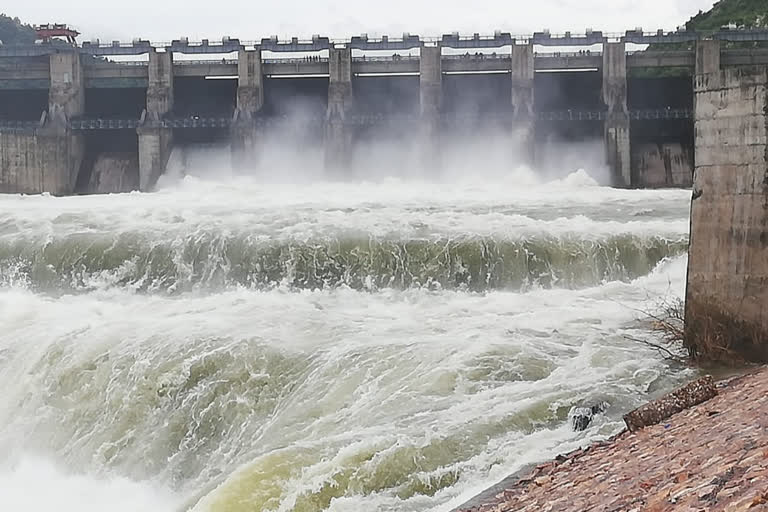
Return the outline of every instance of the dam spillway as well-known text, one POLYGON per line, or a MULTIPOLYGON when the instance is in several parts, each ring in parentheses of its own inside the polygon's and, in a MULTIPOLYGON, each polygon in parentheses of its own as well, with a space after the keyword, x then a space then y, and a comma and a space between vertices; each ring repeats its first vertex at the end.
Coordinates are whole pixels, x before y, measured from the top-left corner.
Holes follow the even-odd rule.
MULTIPOLYGON (((327 167, 344 169, 361 138, 385 135, 418 140, 421 152, 440 155, 444 133, 483 133, 508 138, 521 162, 531 164, 541 157, 536 148, 550 140, 600 140, 613 185, 624 187, 690 186, 693 168, 693 75, 717 53, 718 66, 729 68, 768 63, 768 51, 761 49, 721 49, 721 40, 762 40, 764 32, 734 31, 707 40, 694 33, 641 33, 629 31, 617 38, 594 32, 581 36, 539 33, 520 39, 499 32, 492 37, 450 35, 431 40, 407 35, 400 39, 356 37, 338 43, 318 36, 310 41, 266 39, 254 44, 228 38, 219 43, 178 40, 161 46, 147 42, 69 45, 52 43, 25 47, 0 46, 0 192, 71 194, 83 184, 100 180, 92 174, 98 158, 122 159, 128 177, 120 182, 139 183, 140 190, 150 190, 164 171, 174 146, 191 141, 226 140, 231 144, 233 165, 246 167, 254 161, 274 127, 289 124, 301 127, 301 137, 322 147, 327 167), (696 50, 627 51, 627 44, 687 42, 696 50), (639 71, 662 68, 682 69, 683 77, 650 77, 639 71), (562 52, 550 51, 558 46, 595 47, 601 48, 562 52)), ((421 160, 437 162, 428 154, 421 160)))

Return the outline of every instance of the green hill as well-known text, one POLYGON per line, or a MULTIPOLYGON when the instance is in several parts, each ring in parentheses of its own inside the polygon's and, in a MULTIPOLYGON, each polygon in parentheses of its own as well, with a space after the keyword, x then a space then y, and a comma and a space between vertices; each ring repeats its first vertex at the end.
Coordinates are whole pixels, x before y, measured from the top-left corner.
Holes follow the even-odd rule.
POLYGON ((22 24, 18 18, 12 18, 0 13, 0 40, 5 44, 15 44, 34 43, 36 36, 34 29, 29 25, 22 24))
POLYGON ((714 5, 712 9, 706 12, 700 12, 685 25, 690 30, 707 32, 717 30, 732 23, 739 27, 751 28, 768 27, 768 0, 722 0, 714 5))

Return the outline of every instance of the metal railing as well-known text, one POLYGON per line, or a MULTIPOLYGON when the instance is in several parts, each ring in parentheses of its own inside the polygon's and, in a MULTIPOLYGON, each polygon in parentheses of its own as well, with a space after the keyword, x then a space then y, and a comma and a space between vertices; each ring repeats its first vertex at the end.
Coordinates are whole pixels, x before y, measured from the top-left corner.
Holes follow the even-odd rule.
MULTIPOLYGON (((143 121, 138 118, 113 119, 95 118, 78 118, 69 120, 69 126, 72 130, 81 131, 108 130, 133 130, 143 127, 177 129, 228 129, 234 125, 233 117, 187 116, 143 121)), ((416 114, 358 113, 349 115, 342 121, 335 121, 351 126, 368 126, 382 124, 408 124, 420 121, 420 116, 416 114)), ((557 111, 536 112, 535 116, 538 121, 559 122, 584 121, 598 122, 608 120, 609 112, 600 110, 561 110, 557 111)), ((661 108, 659 109, 635 109, 627 112, 628 119, 634 121, 667 120, 691 120, 694 112, 690 109, 661 108)), ((252 123, 258 126, 274 126, 286 123, 294 123, 306 126, 320 126, 329 121, 325 115, 310 115, 297 120, 288 116, 260 116, 242 123, 252 123)), ((441 122, 459 123, 466 122, 506 122, 514 120, 510 112, 471 116, 445 113, 440 116, 441 122)), ((0 131, 27 131, 39 129, 45 126, 45 121, 24 121, 0 120, 0 131)))
POLYGON ((4 120, 0 120, 0 131, 6 131, 4 132, 15 131, 27 131, 36 129, 42 126, 40 121, 22 121, 4 120))
POLYGON ((390 55, 388 56, 367 56, 353 57, 353 62, 386 62, 409 61, 419 61, 421 56, 411 55, 390 55))
POLYGON ((590 57, 602 57, 602 51, 596 51, 586 50, 588 51, 576 52, 535 52, 533 57, 540 58, 567 58, 590 57))
POLYGON ((268 64, 302 64, 325 63, 329 62, 327 57, 321 57, 315 56, 313 57, 289 58, 275 58, 263 59, 263 63, 268 64))
POLYGON ((80 131, 101 130, 112 130, 137 129, 140 125, 140 119, 84 119, 82 118, 70 120, 69 124, 71 129, 80 131))
MULTIPOLYGON (((537 113, 537 118, 542 121, 604 121, 610 118, 610 114, 606 111, 591 110, 587 111, 579 110, 561 110, 559 111, 550 111, 537 113)), ((693 119, 693 110, 687 109, 659 108, 661 109, 637 109, 628 111, 627 115, 629 119, 638 121, 653 120, 693 119)))
POLYGON ((176 66, 191 66, 204 65, 202 66, 211 65, 238 65, 238 59, 212 59, 204 60, 200 59, 194 60, 187 60, 177 59, 179 60, 174 60, 173 65, 176 66))

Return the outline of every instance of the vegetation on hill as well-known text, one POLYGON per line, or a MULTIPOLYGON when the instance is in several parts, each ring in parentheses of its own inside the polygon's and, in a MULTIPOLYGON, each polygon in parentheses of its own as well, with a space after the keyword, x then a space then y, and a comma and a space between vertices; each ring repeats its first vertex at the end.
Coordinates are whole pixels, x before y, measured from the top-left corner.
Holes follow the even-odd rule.
MULTIPOLYGON (((719 31, 725 27, 746 28, 768 28, 768 0, 722 0, 714 4, 711 10, 705 12, 701 11, 690 19, 685 25, 688 30, 707 34, 719 31)), ((639 69, 635 68, 630 71, 634 77, 655 77, 678 76, 690 74, 691 70, 687 69, 666 68, 639 69)), ((671 44, 654 44, 649 46, 647 50, 658 51, 680 49, 694 49, 694 43, 675 43, 671 44)), ((727 48, 744 48, 767 47, 766 42, 723 42, 727 48)))
POLYGON ((17 18, 12 18, 4 14, 0 14, 0 40, 5 44, 15 44, 34 43, 36 38, 36 34, 32 26, 24 24, 17 18))
POLYGON ((689 20, 685 26, 690 30, 701 31, 705 32, 717 30, 732 23, 738 27, 753 28, 768 27, 768 0, 721 0, 714 5, 712 9, 706 12, 700 12, 689 20))

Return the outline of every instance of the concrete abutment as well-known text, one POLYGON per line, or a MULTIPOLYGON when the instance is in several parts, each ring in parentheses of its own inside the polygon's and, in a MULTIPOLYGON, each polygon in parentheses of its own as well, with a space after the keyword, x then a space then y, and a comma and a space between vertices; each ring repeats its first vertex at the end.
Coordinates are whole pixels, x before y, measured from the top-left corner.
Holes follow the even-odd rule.
POLYGON ((695 77, 695 146, 696 154, 687 285, 685 343, 691 354, 700 359, 731 362, 741 359, 768 363, 768 72, 767 68, 718 70, 708 57, 701 68, 712 72, 699 74, 695 77))

